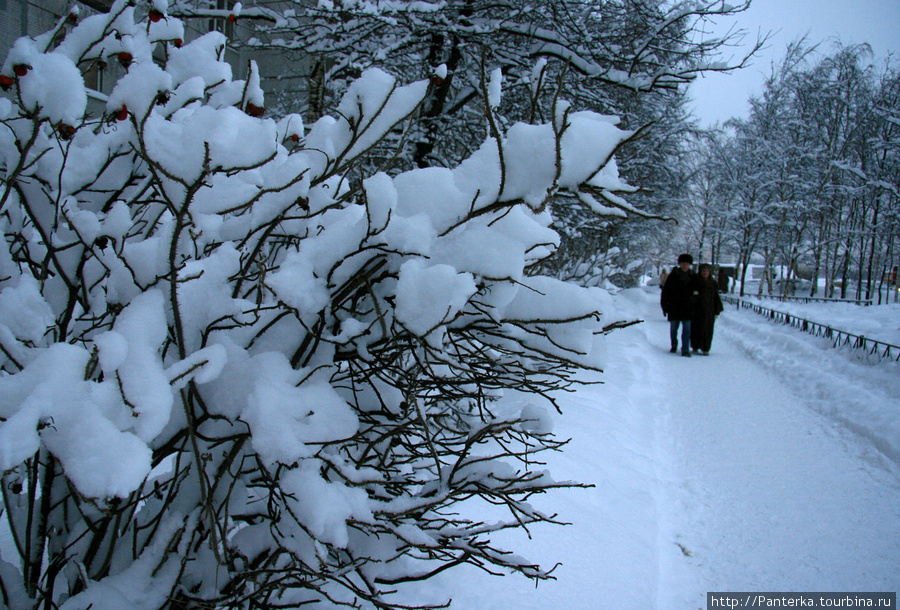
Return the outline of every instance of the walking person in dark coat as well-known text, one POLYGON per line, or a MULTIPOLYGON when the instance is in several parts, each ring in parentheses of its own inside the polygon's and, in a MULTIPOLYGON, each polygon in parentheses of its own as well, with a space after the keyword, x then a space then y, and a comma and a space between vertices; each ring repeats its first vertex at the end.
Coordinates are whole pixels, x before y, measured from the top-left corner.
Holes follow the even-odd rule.
POLYGON ((711 266, 707 264, 700 264, 699 269, 699 274, 693 278, 696 294, 696 299, 691 328, 691 344, 695 353, 699 352, 707 356, 711 348, 715 319, 724 309, 719 293, 718 283, 711 276, 711 266))
POLYGON ((681 355, 691 357, 690 347, 691 327, 696 296, 694 280, 696 276, 690 271, 693 260, 691 254, 681 254, 678 259, 678 265, 672 269, 662 289, 660 302, 663 312, 668 318, 670 325, 671 353, 677 352, 678 346, 678 330, 681 325, 681 355))

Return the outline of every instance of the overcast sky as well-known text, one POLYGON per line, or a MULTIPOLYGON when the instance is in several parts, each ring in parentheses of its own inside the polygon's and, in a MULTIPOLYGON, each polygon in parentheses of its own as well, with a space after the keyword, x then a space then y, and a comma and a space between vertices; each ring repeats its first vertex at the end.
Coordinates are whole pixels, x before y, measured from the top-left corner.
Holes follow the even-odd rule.
MULTIPOLYGON (((751 66, 730 75, 714 74, 699 78, 691 86, 691 94, 694 99, 693 107, 703 126, 735 116, 747 117, 747 97, 761 92, 764 78, 770 71, 771 62, 780 60, 788 43, 806 35, 810 42, 824 42, 820 47, 827 51, 830 47, 829 39, 839 37, 844 45, 867 42, 872 46, 876 58, 883 59, 891 52, 900 63, 900 0, 752 0, 751 8, 735 17, 721 22, 720 27, 724 28, 736 22, 739 27, 748 31, 746 45, 754 43, 757 32, 773 32, 769 44, 751 66)), ((736 48, 735 57, 740 53, 736 48)))

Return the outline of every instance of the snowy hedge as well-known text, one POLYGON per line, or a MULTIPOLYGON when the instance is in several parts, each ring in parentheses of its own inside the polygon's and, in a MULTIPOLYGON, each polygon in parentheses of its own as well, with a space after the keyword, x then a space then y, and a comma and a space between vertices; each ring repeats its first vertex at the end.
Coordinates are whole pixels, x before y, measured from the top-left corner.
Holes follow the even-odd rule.
POLYGON ((546 579, 546 570, 490 544, 491 532, 555 519, 530 507, 529 495, 562 485, 541 469, 539 452, 562 445, 550 434, 553 392, 568 386, 577 367, 602 367, 601 335, 615 324, 603 317, 607 294, 527 273, 530 265, 552 254, 559 237, 549 228, 553 195, 561 191, 613 194, 621 185, 610 159, 629 135, 604 116, 557 107, 554 124, 519 125, 486 138, 482 148, 459 166, 361 176, 358 170, 374 145, 415 111, 431 85, 426 81, 402 85, 384 71, 368 70, 346 93, 339 109, 308 127, 298 115, 268 119, 255 65, 246 81, 236 80, 222 57, 226 39, 216 31, 184 44, 183 24, 166 14, 165 0, 137 6, 117 0, 108 14, 64 20, 53 33, 16 42, 1 69, 8 97, 0 99, 0 346, 0 458, 4 511, 12 536, 0 549, 0 591, 7 606, 64 608, 277 607, 315 602, 391 607, 391 590, 463 562, 546 579), (88 116, 82 70, 116 62, 126 68, 99 117, 88 116), (479 517, 480 500, 507 507, 507 519, 485 523, 479 517))

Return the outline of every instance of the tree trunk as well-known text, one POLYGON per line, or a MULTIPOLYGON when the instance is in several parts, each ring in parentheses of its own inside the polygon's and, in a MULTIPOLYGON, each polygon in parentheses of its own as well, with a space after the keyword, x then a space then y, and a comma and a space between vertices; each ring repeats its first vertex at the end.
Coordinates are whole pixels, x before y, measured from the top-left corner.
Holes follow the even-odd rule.
POLYGON ((309 77, 309 81, 308 108, 305 122, 310 125, 314 123, 325 114, 325 78, 326 72, 324 59, 320 57, 315 60, 314 65, 309 77))
POLYGON ((870 246, 866 286, 866 299, 871 299, 872 295, 873 279, 872 275, 875 264, 875 255, 877 244, 878 227, 880 206, 879 207, 880 198, 875 194, 875 203, 873 211, 871 243, 870 246))

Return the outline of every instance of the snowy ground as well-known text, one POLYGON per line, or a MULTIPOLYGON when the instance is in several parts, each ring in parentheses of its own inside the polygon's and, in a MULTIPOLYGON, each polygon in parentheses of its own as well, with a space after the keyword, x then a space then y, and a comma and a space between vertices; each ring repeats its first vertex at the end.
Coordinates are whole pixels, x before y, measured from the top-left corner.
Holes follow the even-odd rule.
MULTIPOLYGON (((897 591, 900 587, 900 363, 866 364, 849 350, 831 348, 828 342, 729 306, 718 321, 711 357, 684 358, 668 353, 668 327, 658 306, 656 289, 621 292, 618 302, 622 310, 647 322, 615 333, 609 337, 610 362, 602 386, 589 386, 568 397, 555 432, 573 439, 565 452, 551 457, 549 466, 557 478, 593 483, 595 488, 568 490, 534 500, 537 506, 558 512, 571 526, 537 528, 531 540, 512 533, 508 544, 524 555, 548 565, 560 562, 556 580, 535 586, 521 576, 490 577, 473 569, 450 571, 420 589, 435 599, 452 595, 455 608, 485 610, 504 609, 706 608, 706 591, 897 591)), ((879 314, 873 308, 853 308, 840 314, 863 325, 879 314)), ((817 304, 805 312, 816 321, 832 310, 817 304)), ((883 329, 896 330, 898 315, 885 315, 883 329)))
POLYGON ((900 346, 900 303, 895 302, 865 307, 861 307, 851 303, 819 303, 783 302, 777 299, 744 297, 748 301, 760 304, 765 307, 818 322, 827 323, 838 329, 891 344, 900 346))

